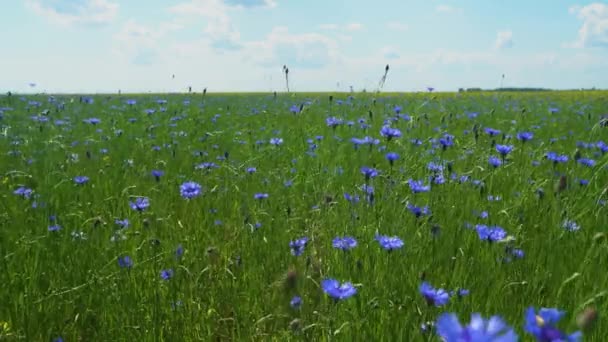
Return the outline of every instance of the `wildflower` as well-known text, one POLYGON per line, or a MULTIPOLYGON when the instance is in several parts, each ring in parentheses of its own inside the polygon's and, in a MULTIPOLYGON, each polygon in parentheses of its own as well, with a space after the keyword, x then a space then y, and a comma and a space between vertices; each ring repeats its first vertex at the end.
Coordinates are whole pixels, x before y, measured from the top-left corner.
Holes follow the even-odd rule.
POLYGON ((184 252, 184 249, 182 245, 180 244, 176 247, 175 254, 176 258, 181 258, 184 252))
POLYGON ((62 227, 60 225, 56 224, 52 225, 51 224, 48 228, 48 231, 52 232, 56 232, 62 229, 62 227))
POLYGON ((150 205, 149 200, 147 197, 137 197, 134 202, 129 202, 129 204, 132 209, 140 212, 146 210, 149 206, 150 205))
POLYGON ((309 240, 308 237, 304 237, 290 242, 289 246, 291 250, 291 254, 295 256, 300 256, 303 252, 309 240))
POLYGON ((333 117, 328 117, 326 120, 326 122, 327 126, 332 128, 334 129, 338 126, 342 124, 343 124, 344 121, 341 119, 333 117))
POLYGON ((77 176, 72 180, 78 185, 82 185, 88 182, 89 181, 89 177, 85 176, 77 176))
POLYGON ((390 152, 386 154, 386 158, 389 162, 392 167, 394 163, 394 162, 399 159, 399 154, 392 152, 390 152))
POLYGON ((488 163, 495 168, 496 168, 502 165, 502 160, 499 158, 495 156, 490 156, 488 160, 488 163))
POLYGON ((166 281, 172 278, 174 274, 174 273, 173 269, 165 269, 160 272, 160 275, 161 279, 166 280, 166 281))
POLYGON ((518 337, 512 328, 506 325, 502 318, 498 316, 493 316, 486 320, 479 314, 472 314, 470 323, 463 327, 459 321, 458 317, 453 313, 445 313, 440 315, 437 320, 436 327, 438 335, 446 342, 461 342, 465 341, 476 342, 490 342, 494 341, 507 342, 514 342, 518 341, 518 337))
POLYGON ((554 308, 541 308, 537 313, 533 306, 527 309, 525 316, 525 323, 524 330, 535 337, 537 341, 545 342, 576 341, 581 340, 582 336, 581 332, 575 332, 569 335, 561 331, 555 326, 561 319, 564 316, 565 312, 554 308))
POLYGON ((295 309, 299 309, 301 307, 302 301, 301 297, 299 296, 295 296, 291 299, 290 304, 290 306, 295 309))
POLYGON ((283 139, 281 138, 271 138, 270 140, 270 144, 277 146, 282 145, 283 143, 283 139))
POLYGON ((129 220, 125 218, 126 219, 120 220, 122 219, 117 219, 115 220, 115 224, 119 226, 121 228, 128 228, 129 224, 129 220))
POLYGON ((183 183, 180 187, 180 194, 183 198, 187 199, 191 199, 196 197, 200 195, 202 191, 201 192, 202 188, 201 185, 195 182, 190 181, 183 183))
POLYGON ((357 293, 357 289, 349 282, 344 282, 342 285, 338 280, 327 278, 329 279, 325 279, 321 282, 321 286, 324 292, 331 297, 337 300, 342 300, 351 297, 357 293))
POLYGON ((502 131, 491 128, 488 127, 484 129, 485 133, 491 136, 495 136, 500 134, 501 132, 502 131))
POLYGON ((518 132, 516 136, 518 140, 522 141, 524 143, 531 140, 533 137, 533 133, 529 132, 518 132))
POLYGON ((345 237, 337 237, 333 239, 332 246, 335 248, 345 251, 349 250, 357 246, 358 243, 357 243, 356 239, 352 237, 347 236, 345 237))
POLYGON ((596 161, 592 159, 585 158, 581 158, 577 160, 578 163, 585 166, 590 167, 592 167, 596 165, 596 161))
POLYGON ((151 174, 155 179, 157 182, 160 181, 160 177, 165 173, 161 170, 153 170, 152 169, 151 174))
POLYGON ((411 213, 414 214, 416 218, 419 218, 423 216, 427 216, 431 213, 429 208, 428 207, 428 206, 423 207, 419 207, 414 205, 410 203, 408 203, 407 205, 408 211, 409 209, 411 213))
POLYGON ((498 153, 500 153, 503 157, 510 153, 513 149, 514 147, 511 145, 503 145, 497 144, 495 148, 498 153))
POLYGON ((361 173, 365 176, 366 180, 368 180, 377 176, 378 176, 378 172, 376 169, 367 167, 366 168, 365 166, 361 168, 361 173))
POLYGON ((433 162, 429 162, 427 165, 427 169, 432 172, 435 173, 439 173, 443 172, 444 168, 443 165, 433 162))
POLYGON ((390 128, 392 127, 384 125, 380 131, 381 136, 386 137, 387 141, 389 141, 393 138, 398 138, 402 136, 402 134, 400 130, 395 128, 390 128))
POLYGON ((396 236, 376 235, 375 239, 377 240, 382 248, 388 251, 392 251, 393 250, 402 248, 404 246, 404 242, 398 237, 396 236))
POLYGON ((266 193, 258 193, 254 194, 254 199, 260 200, 265 199, 266 199, 270 196, 266 193))
POLYGON ((448 304, 450 297, 449 293, 443 289, 440 288, 438 289, 433 288, 428 282, 424 282, 420 285, 419 290, 420 292, 425 299, 427 301, 428 305, 432 305, 438 307, 448 304))
POLYGON ((575 221, 566 219, 562 224, 562 228, 570 232, 574 232, 580 230, 580 227, 575 221))
POLYGON ((344 193, 344 198, 352 204, 355 204, 359 202, 360 200, 359 196, 357 195, 352 195, 352 196, 348 193, 344 193))
POLYGON ((476 230, 481 241, 485 241, 494 242, 499 241, 504 239, 507 235, 506 231, 502 228, 498 226, 488 226, 480 224, 474 226, 476 230))
POLYGON ((564 163, 568 161, 568 156, 564 155, 558 155, 557 153, 553 152, 548 152, 545 154, 545 158, 549 160, 554 162, 554 164, 560 163, 564 163))
POLYGON ((29 199, 33 193, 33 190, 22 186, 22 187, 17 188, 13 193, 16 195, 21 196, 27 199, 29 199))
POLYGON ((133 262, 131 258, 132 257, 126 256, 122 257, 118 257, 118 260, 117 260, 119 267, 124 268, 130 268, 133 266, 133 262))
POLYGON ((426 185, 424 185, 422 181, 410 179, 408 181, 409 186, 413 193, 419 193, 426 192, 430 191, 430 186, 426 185))

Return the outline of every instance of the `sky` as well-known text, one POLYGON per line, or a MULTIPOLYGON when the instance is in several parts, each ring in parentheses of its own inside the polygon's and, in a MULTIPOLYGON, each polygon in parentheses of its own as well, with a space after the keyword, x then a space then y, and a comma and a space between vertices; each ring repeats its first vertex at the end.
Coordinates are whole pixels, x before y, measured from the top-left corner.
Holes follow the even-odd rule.
POLYGON ((284 64, 289 68, 289 82, 291 91, 323 91, 376 90, 387 63, 390 67, 383 91, 420 91, 432 86, 439 91, 453 91, 463 87, 543 87, 557 89, 590 88, 608 88, 608 1, 580 2, 573 0, 392 0, 362 1, 316 0, 14 0, 0 10, 0 91, 65 93, 134 92, 183 92, 191 85, 193 91, 285 91, 284 64))

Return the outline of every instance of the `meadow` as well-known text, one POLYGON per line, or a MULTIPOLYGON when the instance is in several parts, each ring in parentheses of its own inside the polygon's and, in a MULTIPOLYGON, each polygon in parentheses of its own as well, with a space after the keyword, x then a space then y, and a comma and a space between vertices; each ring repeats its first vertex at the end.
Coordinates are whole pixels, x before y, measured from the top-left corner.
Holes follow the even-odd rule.
POLYGON ((48 95, 0 96, 0 341, 290 341, 436 341, 445 340, 474 341, 539 341, 576 340, 605 341, 608 334, 606 317, 608 286, 608 129, 599 123, 608 110, 608 92, 597 91, 582 92, 365 94, 361 93, 246 94, 48 95))

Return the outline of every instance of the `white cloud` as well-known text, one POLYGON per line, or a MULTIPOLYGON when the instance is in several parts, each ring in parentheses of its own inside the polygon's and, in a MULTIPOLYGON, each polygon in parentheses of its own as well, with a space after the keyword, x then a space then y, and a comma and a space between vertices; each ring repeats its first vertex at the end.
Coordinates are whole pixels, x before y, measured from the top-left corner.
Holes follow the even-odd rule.
POLYGON ((583 7, 576 6, 570 7, 570 13, 577 15, 578 19, 582 20, 583 22, 578 32, 578 38, 574 43, 568 44, 572 47, 582 48, 583 47, 608 47, 608 5, 600 3, 593 3, 583 7))
POLYGON ((230 6, 241 7, 264 7, 273 8, 277 6, 277 2, 273 0, 225 0, 225 3, 230 6))
POLYGON ((35 13, 57 24, 65 26, 80 25, 104 25, 113 21, 117 16, 119 7, 118 3, 113 2, 106 0, 76 0, 72 1, 64 0, 26 0, 25 5, 35 13))
POLYGON ((154 28, 148 27, 140 24, 133 20, 129 20, 123 26, 119 32, 114 35, 114 53, 119 56, 126 58, 134 64, 143 65, 151 64, 161 55, 160 51, 162 48, 161 39, 165 37, 170 33, 182 29, 183 25, 173 22, 165 22, 161 23, 154 28))
POLYGON ((243 43, 245 48, 244 55, 255 64, 268 67, 271 66, 279 66, 285 64, 305 68, 319 68, 334 62, 338 55, 338 45, 336 41, 324 35, 317 33, 308 33, 298 34, 289 32, 288 27, 275 27, 264 40, 243 43))
POLYGON ((385 59, 390 60, 394 60, 400 58, 400 55, 398 51, 395 47, 389 46, 382 49, 381 48, 382 55, 385 59))
POLYGON ((388 22, 386 25, 389 29, 397 31, 406 31, 410 28, 409 27, 407 24, 395 21, 391 21, 393 22, 388 22))
POLYGON ((441 5, 437 5, 435 9, 437 12, 448 13, 459 13, 463 11, 461 10, 463 9, 444 4, 439 4, 441 5))
POLYGON ((357 31, 362 29, 363 27, 363 25, 359 23, 350 23, 345 26, 345 30, 350 31, 357 31))
POLYGON ((362 30, 364 28, 363 24, 355 22, 354 23, 350 23, 342 25, 334 23, 328 23, 319 25, 318 28, 322 30, 333 31, 349 31, 349 32, 362 30))
POLYGON ((503 49, 512 47, 514 43, 513 42, 513 36, 512 31, 507 30, 503 31, 498 31, 494 46, 497 49, 503 49))
POLYGON ((337 30, 339 29, 339 25, 337 24, 323 24, 319 25, 319 28, 323 30, 337 30))

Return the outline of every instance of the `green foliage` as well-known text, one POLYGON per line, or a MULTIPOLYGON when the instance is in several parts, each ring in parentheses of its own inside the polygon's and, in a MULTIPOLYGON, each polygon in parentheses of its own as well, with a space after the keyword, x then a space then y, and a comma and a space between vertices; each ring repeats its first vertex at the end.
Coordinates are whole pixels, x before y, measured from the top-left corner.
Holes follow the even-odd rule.
MULTIPOLYGON (((522 335, 523 313, 528 306, 556 307, 568 311, 563 327, 575 331, 576 315, 591 305, 605 313, 608 282, 608 243, 596 234, 608 232, 608 207, 598 203, 607 199, 608 155, 593 156, 597 150, 585 149, 583 155, 598 162, 590 169, 571 160, 578 142, 608 141, 607 129, 597 124, 607 107, 606 92, 561 92, 501 94, 485 93, 357 94, 334 94, 331 104, 327 94, 269 94, 136 95, 137 105, 125 105, 126 96, 94 96, 92 104, 81 103, 76 96, 57 96, 52 104, 46 96, 0 98, 4 107, 0 139, 0 338, 41 342, 61 335, 65 341, 118 341, 267 340, 422 341, 439 339, 419 332, 422 323, 435 320, 440 312, 451 311, 465 317, 475 312, 500 315, 522 335), (445 171, 446 184, 432 186, 431 192, 412 194, 406 182, 410 178, 428 181, 430 161, 452 162, 455 174, 484 182, 483 187, 450 179, 451 173, 445 171), (470 294, 442 308, 429 307, 417 290, 423 278, 438 287, 470 289, 470 294), (355 296, 336 304, 318 286, 326 276, 354 283, 359 289, 355 296), (514 137, 504 142, 516 146, 504 165, 493 170, 487 158, 496 154, 491 142, 502 143, 502 136, 490 138, 482 130, 488 126, 514 137), (511 238, 506 242, 480 242, 474 229, 465 228, 466 223, 503 226, 511 238), (400 119, 391 124, 403 131, 403 137, 385 142, 379 132, 385 120, 393 117, 395 104, 411 117, 411 122, 400 119), (373 165, 382 172, 371 182, 376 192, 372 206, 358 188, 365 182, 359 168, 373 165), (405 248, 387 254, 374 239, 376 233, 400 236, 405 248), (203 195, 188 201, 180 197, 179 184, 191 180, 203 185, 203 195), (332 248, 333 237, 353 235, 360 244, 349 253, 332 248), (290 255, 289 242, 305 235, 311 239, 302 256, 290 255), (368 135, 382 140, 378 146, 354 148, 349 139, 368 135), (430 138, 440 139, 444 132, 455 136, 454 147, 431 149, 430 138), (433 217, 417 219, 406 209, 406 203, 430 207, 433 217), (128 206, 136 195, 150 198, 150 209, 139 213, 128 206), (570 156, 569 163, 554 165, 543 157, 548 150, 570 156), (526 257, 505 263, 506 247, 523 249, 526 257), (332 129, 324 122, 328 115, 355 122, 332 129), (21 185, 35 190, 29 201, 12 193, 21 185), (519 131, 534 131, 534 139, 524 144, 514 138, 519 131), (570 233, 561 227, 565 219, 576 221, 581 230, 570 233), (134 261, 131 269, 119 268, 118 258, 127 255, 134 261), (391 168, 384 156, 389 150, 402 156, 391 168), (352 205, 343 198, 343 193, 360 194, 361 203, 352 205), (304 299, 300 311, 288 307, 294 294, 304 299), (40 123, 30 118, 48 108, 48 122, 40 123), (194 167, 202 162, 214 162, 220 167, 203 171, 194 167), (174 269, 174 275, 168 282, 159 277, 162 269, 174 269), (569 180, 566 188, 554 191, 561 174, 569 180), (89 183, 76 186, 73 177, 89 176, 89 183), (127 218, 131 226, 121 230, 114 221, 127 218), (268 145, 271 137, 282 137, 283 146, 268 145), (293 114, 288 109, 306 102, 301 113, 293 114), (102 120, 97 126, 82 122, 93 116, 102 120), (268 200, 254 200, 254 193, 269 193, 268 200), (150 172, 156 169, 165 171, 157 182, 150 172), (370 129, 361 129, 357 119, 365 119, 370 129), (489 217, 481 220, 474 212, 488 211, 489 217), (174 254, 179 244, 185 249, 180 259, 174 254), (500 196, 503 200, 489 203, 487 195, 500 196), (63 228, 57 232, 47 231, 55 222, 63 228), (475 124, 480 129, 477 143, 472 131, 475 124), (425 144, 416 147, 409 139, 421 139, 425 144), (314 139, 317 149, 311 149, 307 139, 314 139), (587 179, 589 184, 581 187, 576 180, 587 179), (42 104, 38 107, 27 104, 33 100, 42 104), (53 124, 60 118, 66 125, 53 124), (539 200, 538 189, 546 194, 539 200)), ((596 329, 586 335, 585 341, 602 341, 608 334, 606 319, 601 314, 596 329)))

